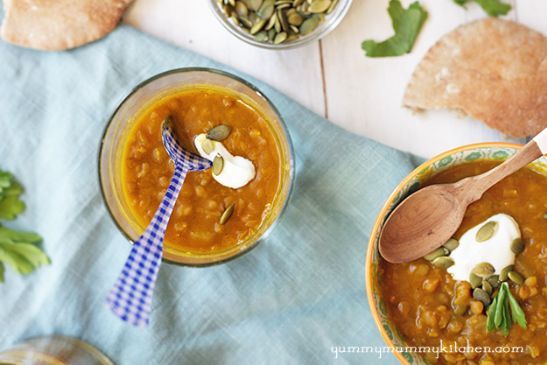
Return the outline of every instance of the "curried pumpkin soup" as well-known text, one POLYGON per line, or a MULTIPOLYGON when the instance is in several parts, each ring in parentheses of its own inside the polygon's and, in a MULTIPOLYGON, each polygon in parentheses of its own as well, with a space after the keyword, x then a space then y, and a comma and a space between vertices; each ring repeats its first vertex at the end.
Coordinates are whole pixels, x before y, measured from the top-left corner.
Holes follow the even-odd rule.
MULTIPOLYGON (((483 197, 468 208, 462 224, 452 240, 447 243, 445 252, 404 264, 391 264, 380 258, 379 270, 381 294, 389 317, 404 339, 412 346, 438 346, 442 342, 444 347, 456 343, 457 346, 488 347, 492 352, 469 351, 441 353, 438 359, 435 354, 424 355, 430 363, 447 364, 469 364, 492 365, 515 364, 547 364, 547 177, 524 168, 494 186, 483 197), (471 232, 480 245, 495 235, 493 227, 503 234, 504 228, 495 221, 494 217, 512 217, 520 229, 521 237, 511 242, 510 252, 515 252, 513 265, 506 272, 495 276, 492 265, 481 263, 473 269, 487 269, 488 273, 477 282, 472 279, 484 274, 480 270, 471 272, 468 280, 455 280, 445 267, 453 267, 455 258, 450 252, 455 253, 464 243, 463 236, 471 232), (516 301, 509 304, 500 304, 503 298, 513 297, 516 301), (495 310, 498 306, 502 311, 497 319, 495 310), (508 294, 502 288, 508 288, 508 294)), ((465 177, 477 175, 496 166, 493 162, 480 161, 452 167, 433 176, 426 184, 455 182, 465 177)), ((499 250, 503 249, 500 244, 490 255, 493 263, 499 250)), ((470 251, 464 251, 462 256, 475 254, 470 251)))
POLYGON ((202 147, 215 145, 219 153, 214 160, 223 159, 223 167, 214 161, 213 168, 202 172, 189 172, 186 178, 167 228, 165 240, 166 247, 191 255, 209 254, 224 251, 240 244, 253 235, 262 225, 270 213, 281 183, 282 165, 278 139, 269 122, 257 108, 238 94, 220 87, 198 85, 171 93, 156 100, 138 115, 126 140, 122 160, 122 179, 124 196, 136 221, 144 229, 149 223, 161 201, 174 171, 174 166, 163 147, 161 135, 161 125, 164 119, 170 117, 179 140, 183 147, 195 153, 205 153, 196 148, 196 136, 201 136, 202 147), (241 170, 241 161, 245 162, 245 171, 241 170))

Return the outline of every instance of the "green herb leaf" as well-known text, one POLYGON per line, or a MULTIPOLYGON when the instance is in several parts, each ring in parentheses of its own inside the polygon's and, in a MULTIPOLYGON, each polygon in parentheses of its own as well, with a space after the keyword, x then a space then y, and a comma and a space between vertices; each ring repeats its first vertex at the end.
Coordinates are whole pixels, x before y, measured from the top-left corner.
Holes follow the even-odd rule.
POLYGON ((496 328, 500 328, 502 323, 503 315, 503 307, 505 299, 506 294, 504 289, 503 284, 502 285, 499 291, 498 290, 497 299, 498 299, 495 310, 494 319, 495 326, 496 328))
POLYGON ((507 282, 503 282, 500 287, 491 304, 487 310, 487 317, 486 330, 489 332, 499 328, 504 336, 508 336, 511 327, 513 323, 518 323, 521 327, 526 328, 527 324, 524 312, 512 294, 508 285, 507 282))
POLYGON ((0 233, 0 261, 4 262, 13 268, 17 272, 24 275, 29 274, 37 268, 41 266, 50 264, 50 259, 42 250, 32 243, 20 240, 20 238, 27 237, 32 239, 34 243, 39 241, 42 239, 36 240, 37 235, 33 233, 22 232, 18 232, 2 227, 0 233), (10 236, 16 238, 16 241, 12 240, 10 236))
POLYGON ((505 3, 500 0, 452 0, 457 4, 463 7, 468 3, 473 1, 480 5, 483 10, 490 16, 497 17, 501 15, 506 15, 512 8, 510 4, 505 3))
POLYGON ((494 315, 495 317, 495 309, 497 304, 498 298, 498 296, 495 296, 492 302, 488 308, 486 314, 487 312, 487 331, 490 332, 494 330, 495 328, 494 315))
POLYGON ((14 178, 10 173, 4 171, 0 171, 0 219, 8 220, 12 220, 25 210, 25 205, 19 198, 23 191, 22 187, 14 178))
POLYGON ((3 263, 1 261, 0 263, 0 283, 3 283, 4 281, 4 277, 5 267, 3 263))
POLYGON ((399 56, 410 52, 421 29, 423 24, 427 18, 427 13, 417 1, 413 3, 405 10, 402 6, 400 0, 391 0, 389 4, 388 11, 395 34, 390 38, 384 41, 380 42, 372 40, 365 40, 362 44, 362 48, 368 57, 386 57, 399 56))
POLYGON ((527 323, 524 311, 522 309, 515 298, 514 297, 508 289, 508 294, 509 304, 511 309, 511 313, 513 320, 513 322, 517 323, 518 325, 525 329, 527 328, 527 323))

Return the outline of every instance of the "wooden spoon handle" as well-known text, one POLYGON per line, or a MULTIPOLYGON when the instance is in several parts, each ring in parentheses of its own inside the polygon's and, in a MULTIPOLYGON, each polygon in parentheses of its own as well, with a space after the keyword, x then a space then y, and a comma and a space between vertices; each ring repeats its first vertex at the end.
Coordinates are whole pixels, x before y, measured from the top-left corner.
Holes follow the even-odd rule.
POLYGON ((467 197, 470 201, 474 201, 480 198, 484 192, 501 180, 522 168, 547 153, 547 128, 541 132, 532 140, 528 143, 511 158, 495 168, 488 171, 480 175, 472 177, 461 181, 465 184, 471 184, 470 188, 461 189, 467 193, 467 197))

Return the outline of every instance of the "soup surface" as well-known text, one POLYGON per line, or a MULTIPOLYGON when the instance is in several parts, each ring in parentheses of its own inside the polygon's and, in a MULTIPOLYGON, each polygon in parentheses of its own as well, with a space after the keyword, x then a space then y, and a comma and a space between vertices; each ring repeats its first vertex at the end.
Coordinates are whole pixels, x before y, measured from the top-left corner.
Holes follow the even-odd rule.
POLYGON ((187 150, 197 153, 193 140, 196 135, 207 132, 217 125, 223 124, 231 127, 231 133, 221 142, 233 154, 251 160, 256 170, 256 175, 248 184, 238 189, 225 187, 212 178, 212 169, 201 172, 188 172, 166 231, 166 246, 188 254, 208 254, 224 251, 241 243, 258 230, 271 209, 272 204, 280 186, 281 169, 278 142, 270 124, 260 111, 237 95, 228 90, 207 86, 196 86, 189 89, 184 89, 160 98, 138 115, 126 141, 122 160, 124 196, 138 224, 144 229, 150 221, 159 205, 173 174, 174 167, 163 147, 161 135, 161 124, 166 117, 171 117, 180 142, 187 150), (221 225, 220 216, 234 202, 235 208, 229 220, 221 225))
MULTIPOLYGON (((507 338, 500 332, 487 332, 485 310, 482 302, 473 299, 469 282, 455 282, 445 269, 434 266, 424 259, 404 264, 391 264, 381 259, 379 267, 381 292, 389 316, 405 340, 412 346, 439 346, 442 339, 444 347, 456 343, 460 346, 466 346, 468 340, 470 346, 490 347, 494 353, 471 351, 444 353, 437 359, 435 354, 424 355, 431 363, 448 364, 475 364, 488 365, 519 364, 547 364, 547 216, 547 178, 530 170, 523 169, 505 179, 486 192, 483 197, 468 208, 464 220, 455 237, 459 239, 463 233, 496 213, 505 213, 511 215, 518 222, 525 245, 524 251, 516 257, 515 269, 527 279, 522 285, 510 284, 511 291, 525 312, 528 325, 526 329, 513 325, 507 338), (518 347, 508 353, 495 352, 498 346, 518 347)), ((434 176, 427 184, 454 182, 465 177, 476 175, 494 167, 495 163, 484 161, 455 166, 434 176)))

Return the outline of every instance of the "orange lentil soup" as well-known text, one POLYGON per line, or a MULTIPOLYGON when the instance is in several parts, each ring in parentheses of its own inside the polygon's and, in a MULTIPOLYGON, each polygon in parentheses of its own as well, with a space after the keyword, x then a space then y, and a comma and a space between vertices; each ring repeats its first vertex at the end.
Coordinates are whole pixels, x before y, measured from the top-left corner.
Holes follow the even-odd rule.
MULTIPOLYGON (((464 221, 455 236, 458 240, 466 231, 496 213, 510 214, 518 222, 525 245, 524 251, 516 256, 515 269, 526 279, 522 285, 510 284, 510 290, 525 312, 528 325, 526 330, 514 324, 507 338, 500 332, 487 332, 484 303, 473 299, 471 285, 466 281, 457 283, 445 269, 434 266, 424 259, 404 264, 391 264, 381 259, 380 266, 380 282, 383 300, 390 318, 404 339, 412 346, 439 346, 441 340, 446 347, 455 342, 460 346, 466 346, 468 339, 471 346, 488 346, 493 349, 498 346, 522 346, 523 352, 485 354, 472 351, 465 353, 443 353, 438 360, 434 355, 424 355, 431 363, 492 365, 515 364, 547 364, 547 218, 547 178, 530 170, 523 169, 505 179, 486 192, 482 198, 470 206, 465 215, 464 221)), ((495 163, 483 161, 455 166, 439 173, 429 180, 427 184, 454 182, 468 176, 476 175, 494 167, 495 163)))
POLYGON ((231 133, 222 143, 232 154, 250 159, 256 168, 256 177, 242 188, 232 189, 219 184, 212 176, 212 169, 201 172, 189 172, 186 178, 167 228, 165 241, 166 247, 191 255, 219 253, 242 243, 257 231, 271 211, 272 204, 281 184, 281 160, 277 137, 262 113, 240 96, 228 90, 210 86, 195 86, 165 95, 155 101, 138 115, 126 141, 122 160, 124 196, 140 228, 146 227, 157 209, 173 174, 174 167, 163 147, 161 135, 161 124, 166 117, 171 117, 180 142, 186 149, 198 153, 192 141, 196 135, 207 132, 220 123, 231 127, 231 133), (220 216, 233 202, 235 206, 233 214, 225 224, 220 224, 220 216))

